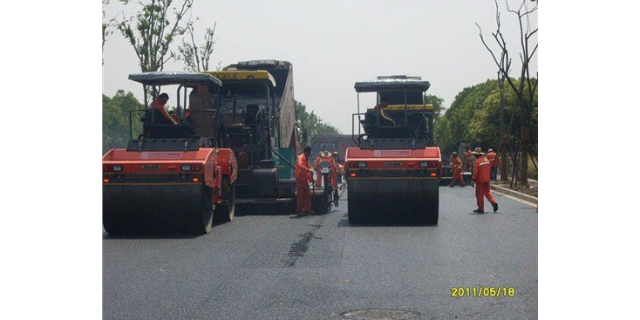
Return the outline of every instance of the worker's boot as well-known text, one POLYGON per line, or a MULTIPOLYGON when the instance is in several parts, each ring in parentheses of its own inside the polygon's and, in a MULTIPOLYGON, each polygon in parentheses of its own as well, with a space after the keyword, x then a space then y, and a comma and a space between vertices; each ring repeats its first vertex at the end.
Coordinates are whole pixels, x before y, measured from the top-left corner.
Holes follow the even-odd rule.
POLYGON ((498 203, 496 202, 494 203, 492 203, 494 213, 495 212, 499 211, 498 210, 498 203))
POLYGON ((472 212, 476 213, 484 213, 484 211, 482 210, 477 209, 472 212))

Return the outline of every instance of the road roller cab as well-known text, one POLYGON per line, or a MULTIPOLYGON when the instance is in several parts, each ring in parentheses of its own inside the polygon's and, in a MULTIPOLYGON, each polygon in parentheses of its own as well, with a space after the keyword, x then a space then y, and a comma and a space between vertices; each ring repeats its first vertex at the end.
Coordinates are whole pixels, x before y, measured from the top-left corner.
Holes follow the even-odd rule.
POLYGON ((355 88, 358 95, 358 113, 353 114, 352 123, 352 136, 358 147, 351 147, 347 149, 345 157, 345 167, 348 184, 348 215, 350 225, 371 222, 397 222, 406 223, 437 224, 439 207, 439 192, 438 185, 442 168, 440 149, 433 146, 433 106, 424 102, 424 94, 431 85, 419 77, 399 76, 379 77, 374 81, 356 83, 355 88), (376 93, 376 106, 360 113, 360 93, 376 93))
POLYGON ((235 212, 235 185, 237 166, 234 153, 229 149, 219 148, 216 144, 215 130, 216 124, 216 113, 215 106, 222 81, 210 75, 182 72, 153 72, 129 75, 129 79, 143 84, 149 90, 153 103, 145 95, 145 106, 151 106, 162 97, 173 96, 174 100, 162 101, 170 105, 175 104, 175 108, 164 114, 155 107, 129 111, 130 132, 131 138, 126 149, 111 149, 103 157, 103 227, 110 234, 153 233, 181 233, 204 234, 211 230, 213 220, 226 221, 233 219, 235 212), (142 121, 142 133, 134 132, 132 123, 138 118, 142 121), (173 122, 164 116, 169 112, 173 122))

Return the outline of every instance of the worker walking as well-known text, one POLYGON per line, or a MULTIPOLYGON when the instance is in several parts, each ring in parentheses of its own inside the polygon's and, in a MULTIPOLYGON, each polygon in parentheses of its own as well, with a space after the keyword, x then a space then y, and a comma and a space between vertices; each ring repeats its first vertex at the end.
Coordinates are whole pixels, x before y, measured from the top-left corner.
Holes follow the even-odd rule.
POLYGON ((485 156, 480 147, 476 147, 473 153, 476 159, 473 166, 472 180, 475 184, 477 203, 478 208, 472 212, 479 213, 484 213, 484 198, 486 197, 492 205, 495 213, 498 209, 498 204, 495 200, 490 191, 490 164, 489 160, 485 156))
POLYGON ((464 171, 468 172, 472 171, 472 169, 474 161, 473 154, 470 150, 470 147, 466 147, 466 150, 464 154, 464 160, 465 158, 464 167, 464 171))
POLYGON ((298 216, 303 216, 311 213, 311 191, 309 186, 309 182, 313 182, 313 178, 310 170, 309 159, 312 150, 310 146, 306 146, 303 150, 303 152, 297 159, 297 164, 295 170, 297 197, 297 212, 298 216))
POLYGON ((462 172, 463 166, 462 162, 458 156, 457 152, 453 152, 451 155, 452 159, 452 163, 451 168, 452 168, 453 176, 451 183, 450 182, 449 187, 453 187, 458 180, 460 181, 461 188, 466 186, 462 176, 462 172))
POLYGON ((500 164, 500 160, 497 155, 493 150, 494 149, 489 149, 488 151, 487 158, 491 164, 490 180, 492 181, 496 181, 497 179, 497 174, 498 168, 500 164))

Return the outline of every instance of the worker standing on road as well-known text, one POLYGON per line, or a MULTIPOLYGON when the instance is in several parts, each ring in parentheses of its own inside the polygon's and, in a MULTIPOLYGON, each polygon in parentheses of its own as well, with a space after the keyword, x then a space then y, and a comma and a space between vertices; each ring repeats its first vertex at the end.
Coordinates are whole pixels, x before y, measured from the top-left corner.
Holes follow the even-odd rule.
POLYGON ((332 178, 332 185, 335 189, 336 188, 338 183, 340 182, 338 178, 340 174, 340 167, 341 167, 338 161, 339 155, 339 153, 334 151, 332 154, 333 163, 332 178))
POLYGON ((462 162, 458 156, 457 152, 453 152, 451 155, 452 159, 452 164, 451 169, 452 167, 453 177, 451 183, 450 182, 449 187, 453 187, 458 180, 460 181, 461 188, 466 186, 462 176, 462 166, 463 166, 462 162))
POLYGON ((474 163, 473 154, 470 150, 470 147, 466 147, 466 150, 464 154, 464 160, 465 158, 464 167, 465 171, 468 172, 472 171, 473 161, 474 163))
POLYGON ((316 178, 315 184, 316 182, 316 187, 320 187, 321 183, 321 179, 318 178, 321 176, 320 171, 320 160, 322 152, 323 151, 319 151, 317 156, 316 157, 313 162, 313 170, 315 171, 316 175, 315 174, 316 178))
POLYGON ((495 213, 498 209, 498 204, 495 200, 490 191, 490 169, 491 169, 489 160, 485 157, 480 147, 476 147, 473 153, 476 159, 473 166, 472 180, 475 184, 477 203, 478 208, 472 212, 480 213, 484 213, 484 197, 486 197, 492 205, 495 213))
POLYGON ((491 173, 490 177, 492 182, 497 180, 497 173, 500 162, 500 161, 497 155, 493 150, 494 149, 489 149, 488 151, 487 158, 491 164, 491 173))
MULTIPOLYGON (((314 161, 314 165, 313 167, 316 173, 316 187, 319 187, 318 188, 322 186, 321 169, 321 164, 322 162, 326 162, 330 163, 330 167, 333 172, 334 170, 334 160, 332 157, 331 153, 329 151, 325 150, 320 152, 319 153, 317 157, 314 161)), ((333 184, 333 175, 331 174, 330 176, 332 180, 332 186, 333 184)))
POLYGON ((307 146, 303 148, 303 153, 298 157, 295 172, 297 196, 297 212, 298 216, 303 216, 311 213, 311 191, 309 186, 309 182, 313 182, 313 180, 308 160, 311 155, 311 146, 307 146))

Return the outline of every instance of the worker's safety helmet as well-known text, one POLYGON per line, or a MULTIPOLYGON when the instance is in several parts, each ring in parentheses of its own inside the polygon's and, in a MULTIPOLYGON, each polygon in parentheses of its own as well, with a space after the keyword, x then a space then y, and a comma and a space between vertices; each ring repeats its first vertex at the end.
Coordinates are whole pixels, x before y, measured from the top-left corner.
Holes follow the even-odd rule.
POLYGON ((473 150, 472 154, 477 155, 484 155, 484 153, 482 151, 481 147, 476 147, 474 151, 473 150))
POLYGON ((491 149, 488 149, 488 152, 493 152, 493 149, 489 148, 491 149))
POLYGON ((454 153, 453 151, 451 155, 453 156, 457 156, 458 154, 458 153, 454 151, 454 153))

